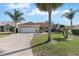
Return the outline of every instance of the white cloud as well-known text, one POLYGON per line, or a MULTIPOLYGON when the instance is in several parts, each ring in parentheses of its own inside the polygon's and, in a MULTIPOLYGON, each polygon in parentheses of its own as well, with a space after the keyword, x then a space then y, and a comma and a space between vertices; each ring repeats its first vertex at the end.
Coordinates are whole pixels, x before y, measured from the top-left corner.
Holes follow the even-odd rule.
POLYGON ((64 10, 63 13, 68 12, 70 11, 68 10, 64 10))
POLYGON ((55 15, 61 13, 63 12, 61 11, 55 11, 51 13, 53 14, 51 15, 55 15))
MULTIPOLYGON (((31 16, 39 14, 37 15, 46 15, 47 17, 48 13, 47 12, 41 11, 37 8, 34 9, 29 13, 26 15, 31 15, 31 16)), ((58 11, 54 11, 56 12, 52 12, 52 14, 61 13, 58 11)))
MULTIPOLYGON (((8 8, 11 9, 18 9, 22 11, 23 13, 27 13, 26 12, 27 11, 30 9, 31 5, 31 3, 28 3, 24 4, 26 3, 21 3, 17 4, 13 3, 14 4, 10 3, 12 4, 7 4, 8 8)), ((27 15, 31 16, 36 15, 40 15, 47 16, 49 14, 47 12, 41 11, 37 8, 33 8, 31 12, 28 12, 27 15)), ((69 11, 70 10, 58 11, 60 10, 52 12, 52 15, 57 15, 55 14, 63 13, 64 15, 64 13, 69 11)))
POLYGON ((29 8, 31 4, 30 3, 22 4, 24 3, 18 4, 13 3, 12 5, 12 3, 7 5, 9 7, 7 8, 16 9, 18 8, 19 9, 29 8))
POLYGON ((43 12, 42 10, 42 12, 37 8, 33 9, 32 10, 29 14, 28 12, 27 15, 31 15, 32 16, 37 14, 42 15, 47 15, 47 12, 43 12))
MULTIPOLYGON (((49 14, 47 12, 41 11, 37 8, 36 8, 32 9, 33 10, 29 13, 26 14, 32 16, 35 15, 43 15, 47 16, 49 14)), ((70 10, 58 11, 60 10, 52 12, 52 15, 57 15, 55 14, 63 13, 64 15, 64 13, 69 11, 70 10)))
POLYGON ((58 14, 60 13, 63 14, 66 12, 69 12, 69 10, 64 10, 62 11, 59 10, 52 12, 52 15, 55 14, 53 15, 58 14))
POLYGON ((21 11, 25 14, 27 10, 28 12, 31 6, 31 3, 25 3, 27 4, 21 3, 16 3, 18 4, 12 3, 5 5, 9 8, 7 9, 17 9, 21 11))

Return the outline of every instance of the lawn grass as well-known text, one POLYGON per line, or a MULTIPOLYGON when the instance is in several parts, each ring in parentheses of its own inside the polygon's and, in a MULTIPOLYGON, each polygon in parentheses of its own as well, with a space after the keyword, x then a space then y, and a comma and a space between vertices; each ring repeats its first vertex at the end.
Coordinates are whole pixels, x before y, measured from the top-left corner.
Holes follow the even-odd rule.
POLYGON ((11 34, 10 32, 0 32, 0 38, 7 36, 11 34))
MULTIPOLYGON (((39 56, 79 56, 79 39, 69 40, 64 41, 66 40, 62 41, 64 40, 60 40, 57 39, 54 44, 53 42, 48 43, 44 43, 47 39, 47 34, 40 34, 36 36, 35 36, 31 42, 31 46, 36 46, 32 48, 33 54, 39 56), (40 44, 43 43, 45 44, 40 44)), ((60 33, 53 33, 51 36, 54 38, 61 38, 62 39, 63 37, 64 36, 60 33)))

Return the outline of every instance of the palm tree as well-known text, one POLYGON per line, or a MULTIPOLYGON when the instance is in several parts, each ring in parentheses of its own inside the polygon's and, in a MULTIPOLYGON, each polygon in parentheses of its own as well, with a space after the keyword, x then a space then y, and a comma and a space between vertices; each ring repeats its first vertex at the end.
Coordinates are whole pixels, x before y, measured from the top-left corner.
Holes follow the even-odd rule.
POLYGON ((75 14, 77 13, 75 12, 79 12, 78 10, 73 10, 72 8, 68 10, 70 11, 69 12, 65 12, 64 15, 61 16, 63 16, 70 20, 71 24, 70 27, 71 25, 71 29, 72 31, 72 26, 73 24, 72 19, 73 19, 75 14))
POLYGON ((48 19, 49 24, 48 28, 49 26, 48 31, 48 41, 46 42, 48 42, 52 40, 51 37, 51 19, 52 9, 54 11, 59 7, 63 5, 62 3, 36 3, 37 8, 41 11, 47 11, 48 13, 48 17, 49 21, 48 19))
POLYGON ((14 8, 14 13, 12 13, 8 11, 5 12, 5 14, 9 15, 12 19, 15 25, 15 28, 14 33, 16 33, 17 23, 23 20, 26 20, 22 17, 23 13, 15 9, 14 8))

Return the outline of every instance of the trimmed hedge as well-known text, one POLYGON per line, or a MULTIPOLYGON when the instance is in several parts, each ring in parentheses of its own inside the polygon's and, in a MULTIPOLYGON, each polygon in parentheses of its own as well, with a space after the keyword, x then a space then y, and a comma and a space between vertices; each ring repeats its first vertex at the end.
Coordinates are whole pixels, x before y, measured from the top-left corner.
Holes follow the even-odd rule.
POLYGON ((79 35, 79 29, 72 29, 72 34, 75 35, 79 35))

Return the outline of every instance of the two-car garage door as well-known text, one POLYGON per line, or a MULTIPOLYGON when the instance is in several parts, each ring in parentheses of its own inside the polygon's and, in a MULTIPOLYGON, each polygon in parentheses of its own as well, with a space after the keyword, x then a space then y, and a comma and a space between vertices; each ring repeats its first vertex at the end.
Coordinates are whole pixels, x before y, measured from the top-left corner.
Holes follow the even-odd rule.
POLYGON ((20 32, 24 33, 27 32, 31 33, 32 32, 36 32, 36 28, 20 28, 20 32))

